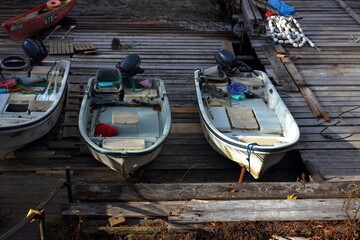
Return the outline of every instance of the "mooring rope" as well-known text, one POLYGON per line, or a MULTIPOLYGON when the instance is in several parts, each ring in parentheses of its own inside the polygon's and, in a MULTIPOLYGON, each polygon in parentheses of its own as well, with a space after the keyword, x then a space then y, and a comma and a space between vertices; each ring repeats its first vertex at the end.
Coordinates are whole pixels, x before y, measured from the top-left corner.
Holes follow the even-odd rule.
POLYGON ((249 177, 249 182, 251 177, 250 166, 250 158, 253 151, 253 147, 256 146, 260 145, 256 143, 249 143, 247 146, 246 150, 247 152, 247 156, 246 160, 248 161, 248 165, 249 177))

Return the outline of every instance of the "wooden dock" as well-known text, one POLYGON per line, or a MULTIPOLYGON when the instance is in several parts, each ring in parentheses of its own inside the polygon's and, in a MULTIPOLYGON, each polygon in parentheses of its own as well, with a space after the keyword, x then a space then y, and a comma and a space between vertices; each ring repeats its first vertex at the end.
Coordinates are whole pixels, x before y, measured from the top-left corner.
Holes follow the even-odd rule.
POLYGON ((307 46, 302 48, 295 48, 290 45, 281 47, 272 44, 271 39, 250 33, 251 44, 265 69, 270 76, 281 85, 277 88, 281 93, 283 99, 295 118, 301 130, 301 141, 297 148, 301 154, 302 160, 307 166, 311 174, 320 176, 327 181, 358 181, 360 170, 359 141, 358 134, 359 130, 360 104, 358 96, 359 81, 358 80, 360 59, 358 52, 360 43, 355 40, 360 34, 360 13, 354 1, 290 1, 286 3, 295 7, 296 11, 302 18, 297 19, 308 38, 316 45, 318 49, 307 46), (291 89, 289 82, 298 86, 298 90, 291 89), (285 58, 276 58, 277 54, 282 54, 285 58), (318 110, 312 112, 317 101, 318 110), (330 122, 326 122, 326 117, 330 118, 330 122), (348 13, 350 8, 352 14, 348 13), (310 97, 310 101, 305 100, 310 97), (345 5, 349 7, 344 9, 345 5))
MULTIPOLYGON (((307 46, 300 48, 273 45, 266 33, 266 22, 251 10, 252 16, 242 4, 252 1, 237 1, 232 8, 232 15, 240 15, 238 21, 245 24, 240 38, 235 38, 224 22, 192 24, 158 21, 146 22, 130 21, 98 15, 84 15, 85 8, 75 8, 48 41, 60 41, 70 26, 76 24, 76 28, 65 39, 78 47, 91 42, 92 53, 76 52, 49 55, 49 59, 69 59, 72 63, 66 102, 60 120, 54 129, 44 137, 11 154, 8 159, 0 161, 0 206, 3 212, 9 213, 10 219, 16 222, 46 197, 50 191, 58 186, 57 179, 64 179, 64 170, 68 165, 71 169, 75 197, 80 203, 95 202, 101 205, 82 205, 84 213, 91 216, 90 212, 100 206, 103 212, 108 206, 104 203, 110 201, 114 214, 123 211, 127 218, 141 218, 145 216, 167 218, 172 211, 176 216, 171 216, 171 228, 193 223, 224 221, 223 214, 228 214, 231 210, 223 208, 232 200, 286 199, 286 195, 295 194, 300 198, 313 199, 313 204, 305 201, 296 211, 306 208, 309 215, 331 220, 348 219, 341 206, 348 198, 348 191, 355 188, 360 180, 360 88, 360 59, 359 54, 360 23, 356 17, 360 12, 355 1, 328 0, 302 1, 288 0, 288 4, 294 6, 302 18, 298 20, 308 38, 312 40, 321 51, 307 46), (294 150, 288 153, 282 161, 257 182, 250 178, 242 185, 236 184, 240 171, 239 167, 213 150, 204 137, 201 130, 193 84, 193 70, 215 65, 214 52, 220 48, 229 45, 238 53, 237 57, 252 64, 259 62, 276 84, 277 89, 300 127, 301 140, 294 150), (142 59, 141 67, 146 70, 144 76, 162 78, 165 82, 171 106, 173 123, 171 134, 161 154, 153 161, 132 174, 127 183, 120 183, 116 173, 93 159, 80 139, 77 127, 77 116, 87 80, 94 75, 98 68, 113 67, 127 55, 137 53, 142 59), (218 214, 219 218, 197 218, 191 222, 191 214, 203 207, 201 203, 195 206, 187 206, 188 214, 173 211, 184 207, 190 199, 220 201, 208 205, 215 211, 208 214, 218 214), (337 206, 332 215, 311 213, 312 208, 324 207, 325 211, 332 205, 337 206), (254 55, 241 48, 246 30, 254 55), (146 206, 148 202, 166 202, 162 205, 146 206), (115 49, 112 45, 113 39, 117 39, 119 44, 115 49), (130 206, 140 212, 125 212, 130 206), (318 113, 313 111, 313 105, 320 106, 318 113), (322 199, 335 199, 328 202, 322 199), (130 202, 141 202, 134 205, 130 202), (349 12, 349 8, 356 12, 349 12)), ((8 55, 23 54, 19 42, 11 41, 4 29, 0 29, 0 59, 8 55)), ((23 1, 20 9, 15 7, 14 1, 4 0, 0 7, 0 22, 33 6, 33 1, 23 1)), ((50 218, 60 214, 60 205, 67 202, 65 190, 46 210, 50 218)), ((79 204, 65 205, 63 215, 74 215, 74 210, 81 208, 79 204)), ((43 40, 50 32, 50 28, 39 35, 43 40)), ((293 214, 297 219, 283 218, 283 220, 301 220, 302 215, 293 214)), ((241 214, 227 220, 242 221, 241 214)), ((283 205, 283 201, 268 203, 276 209, 275 204, 283 205)), ((236 211, 241 211, 241 202, 236 202, 236 211)), ((6 231, 6 226, 0 228, 0 234, 6 231)), ((266 204, 260 210, 266 212, 266 204)))

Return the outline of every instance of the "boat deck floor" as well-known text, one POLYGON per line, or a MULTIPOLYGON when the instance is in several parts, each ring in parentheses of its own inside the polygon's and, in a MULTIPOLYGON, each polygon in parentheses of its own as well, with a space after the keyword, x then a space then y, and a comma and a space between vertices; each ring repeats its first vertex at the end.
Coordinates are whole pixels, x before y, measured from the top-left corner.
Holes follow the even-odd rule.
MULTIPOLYGON (((94 118, 98 118, 98 123, 104 123, 113 126, 117 129, 118 133, 115 137, 122 138, 156 138, 160 136, 161 125, 159 117, 158 112, 152 108, 146 107, 108 107, 95 110, 93 114, 94 118), (136 121, 130 121, 133 119, 126 120, 125 118, 125 122, 114 122, 114 116, 118 114, 123 117, 125 113, 133 113, 136 117, 136 121)), ((91 126, 92 134, 95 126, 91 126)))

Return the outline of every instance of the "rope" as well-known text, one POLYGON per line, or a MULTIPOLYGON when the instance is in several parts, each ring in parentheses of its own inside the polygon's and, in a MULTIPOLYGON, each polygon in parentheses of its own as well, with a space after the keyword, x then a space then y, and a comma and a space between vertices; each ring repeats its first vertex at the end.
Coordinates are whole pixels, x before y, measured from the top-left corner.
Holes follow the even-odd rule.
POLYGON ((247 154, 248 154, 246 159, 248 162, 249 179, 249 182, 251 177, 250 170, 250 161, 251 153, 253 152, 253 148, 254 146, 258 146, 260 144, 254 143, 249 143, 247 146, 246 151, 247 149, 247 154))
POLYGON ((297 48, 303 47, 307 43, 312 47, 313 47, 320 51, 320 49, 316 47, 314 43, 305 36, 302 29, 296 19, 291 16, 271 16, 267 18, 271 36, 274 43, 285 44, 289 44, 297 48))

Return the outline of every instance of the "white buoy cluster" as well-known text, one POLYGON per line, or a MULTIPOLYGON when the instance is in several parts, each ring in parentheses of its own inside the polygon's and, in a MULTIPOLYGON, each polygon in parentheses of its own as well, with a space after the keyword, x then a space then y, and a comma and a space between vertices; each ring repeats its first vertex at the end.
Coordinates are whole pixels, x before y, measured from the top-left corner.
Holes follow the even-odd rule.
POLYGON ((291 16, 271 16, 267 18, 267 19, 270 30, 270 32, 272 39, 275 43, 284 44, 289 44, 296 48, 303 47, 307 42, 311 47, 315 47, 315 44, 306 37, 302 29, 296 19, 291 16))

